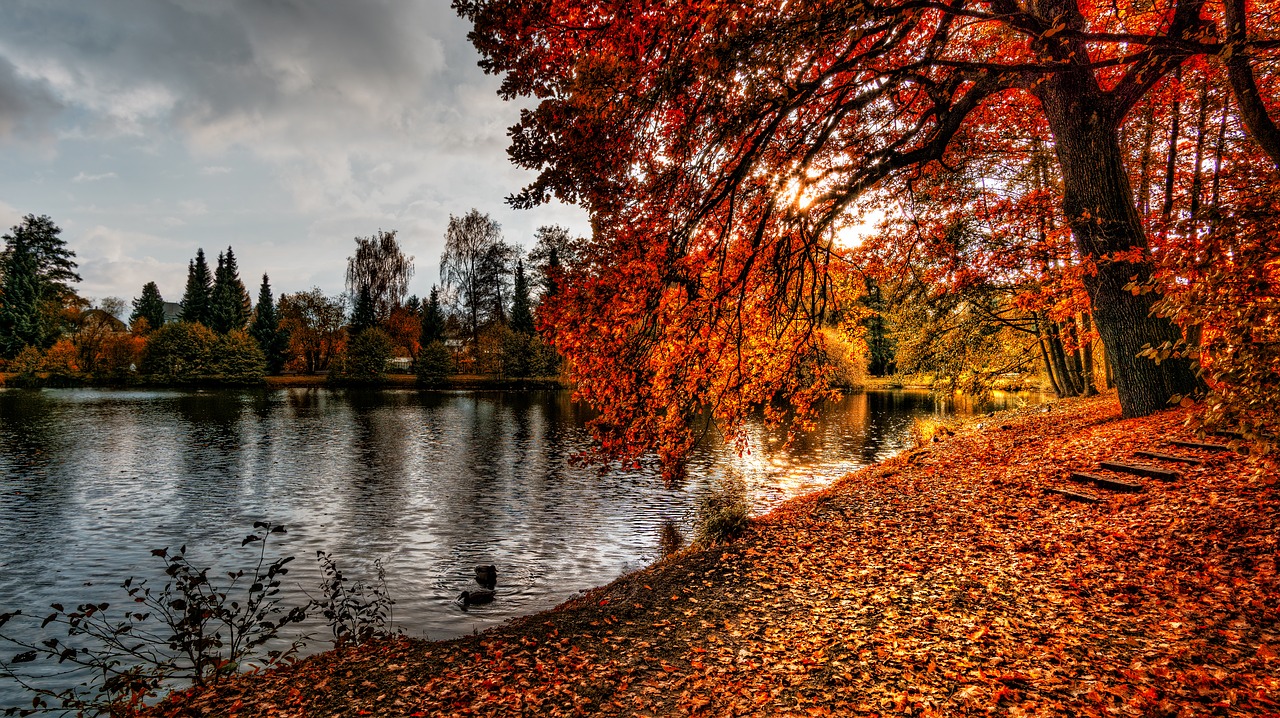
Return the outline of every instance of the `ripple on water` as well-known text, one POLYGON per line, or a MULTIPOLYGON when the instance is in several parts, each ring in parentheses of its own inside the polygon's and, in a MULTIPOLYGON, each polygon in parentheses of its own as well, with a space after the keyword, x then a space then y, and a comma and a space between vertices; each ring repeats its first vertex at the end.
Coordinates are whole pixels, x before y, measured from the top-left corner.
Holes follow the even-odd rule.
MULTIPOLYGON (((375 558, 383 561, 397 621, 411 635, 448 639, 552 606, 653 560, 659 524, 667 518, 689 528, 696 502, 727 472, 741 475, 757 512, 901 450, 912 416, 950 411, 927 392, 859 393, 827 407, 813 435, 784 450, 782 436, 751 426, 751 453, 742 457, 710 438, 698 446, 682 484, 665 485, 652 458, 626 470, 571 465, 567 459, 589 447, 585 411, 562 392, 496 393, 339 392, 317 389, 270 391, 0 390, 0 609, 36 609, 54 601, 119 600, 119 582, 128 575, 162 578, 150 548, 188 546, 194 562, 226 569, 248 566, 253 553, 238 546, 256 519, 287 525, 271 552, 297 556, 285 585, 285 603, 303 603, 321 582, 315 552, 329 551, 349 577, 372 579, 375 558), (495 564, 500 572, 495 602, 463 611, 454 599, 474 584, 476 564, 495 564)), ((14 696, 0 687, 1 706, 14 696)))

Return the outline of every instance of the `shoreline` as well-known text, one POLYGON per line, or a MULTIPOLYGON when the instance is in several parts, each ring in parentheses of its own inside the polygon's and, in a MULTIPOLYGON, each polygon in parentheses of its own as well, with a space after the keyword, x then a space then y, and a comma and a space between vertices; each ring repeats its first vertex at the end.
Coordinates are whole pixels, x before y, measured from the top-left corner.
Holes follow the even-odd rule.
POLYGON ((702 710, 714 714, 863 714, 900 711, 945 714, 993 708, 1065 715, 1122 709, 1143 712, 1228 705, 1239 711, 1272 710, 1280 690, 1277 666, 1280 587, 1274 560, 1280 513, 1275 477, 1259 479, 1236 453, 1207 453, 1173 485, 1144 479, 1142 494, 1107 494, 1101 504, 1078 504, 1044 490, 1074 488, 1063 473, 1189 433, 1181 426, 1187 412, 1178 408, 1140 419, 1121 419, 1113 395, 999 413, 995 422, 971 421, 947 439, 861 470, 754 519, 743 537, 718 547, 690 548, 555 607, 470 636, 436 643, 403 639, 317 654, 291 666, 234 678, 213 690, 174 693, 150 715, 482 715, 539 714, 662 715, 702 710))

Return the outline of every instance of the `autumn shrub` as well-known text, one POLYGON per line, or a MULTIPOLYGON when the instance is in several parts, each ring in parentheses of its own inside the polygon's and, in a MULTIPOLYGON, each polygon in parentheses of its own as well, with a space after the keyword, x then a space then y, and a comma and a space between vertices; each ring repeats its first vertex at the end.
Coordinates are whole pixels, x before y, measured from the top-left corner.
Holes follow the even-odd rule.
MULTIPOLYGON (((1280 220, 1280 177, 1273 173, 1234 179, 1242 187, 1232 211, 1214 218, 1209 232, 1198 231, 1198 225, 1188 222, 1176 236, 1158 274, 1162 295, 1152 310, 1172 319, 1184 329, 1185 340, 1146 348, 1144 354, 1158 362, 1184 355, 1196 361, 1207 388, 1202 411, 1193 415, 1193 424, 1206 431, 1233 430, 1254 441, 1253 458, 1273 466, 1280 451, 1280 403, 1276 399, 1280 376, 1280 243, 1276 239, 1276 227, 1280 220)), ((1154 286, 1131 286, 1134 292, 1152 291, 1154 286)))
POLYGON ((345 349, 333 359, 329 372, 329 381, 336 385, 357 386, 378 384, 384 380, 393 347, 392 340, 385 332, 377 328, 371 328, 360 332, 349 340, 345 349))
POLYGON ((72 607, 56 602, 44 619, 18 611, 0 613, 0 627, 25 621, 40 626, 24 634, 62 633, 39 639, 27 639, 0 632, 0 640, 20 650, 9 662, 0 662, 0 676, 14 680, 32 695, 32 711, 74 713, 81 715, 131 715, 177 679, 204 686, 215 683, 250 664, 273 666, 294 656, 302 643, 271 649, 283 627, 305 620, 307 607, 282 607, 278 593, 292 557, 267 559, 270 537, 285 533, 284 527, 258 521, 240 545, 258 544, 253 568, 222 573, 195 566, 187 557, 185 546, 173 552, 165 548, 150 552, 164 564, 165 584, 152 588, 146 580, 127 579, 121 584, 126 598, 115 610, 110 603, 83 603, 72 607), (70 688, 45 687, 50 677, 80 681, 70 688), (40 661, 55 671, 23 667, 40 661))
POLYGON ((257 341, 244 330, 235 330, 223 335, 218 336, 212 349, 209 367, 211 378, 221 384, 236 385, 248 385, 261 383, 266 374, 267 366, 266 357, 257 341))
POLYGON ((80 373, 79 350, 73 342, 66 338, 61 338, 46 350, 42 361, 41 368, 47 375, 47 383, 54 385, 65 385, 80 373))
POLYGON ((750 505, 747 498, 745 482, 738 475, 728 475, 723 477, 719 485, 702 497, 697 506, 695 514, 695 542, 700 545, 709 546, 732 540, 746 528, 750 514, 750 505))
POLYGON ((449 374, 453 373, 453 359, 450 350, 441 341, 433 341, 423 346, 419 352, 416 369, 418 384, 427 387, 433 387, 442 385, 449 374))
POLYGON ((141 371, 159 381, 179 384, 196 382, 212 374, 213 352, 218 343, 218 336, 202 324, 189 322, 174 322, 161 327, 148 336, 142 358, 141 371))
POLYGON ((494 322, 480 331, 475 344, 473 355, 475 360, 473 371, 480 374, 495 375, 504 374, 504 350, 511 332, 506 326, 498 322, 494 322))
POLYGON ((142 336, 134 334, 114 333, 102 339, 95 356, 93 375, 96 379, 117 383, 131 381, 142 358, 147 343, 142 336))
POLYGON ((32 346, 25 346, 9 364, 8 369, 16 375, 10 382, 12 386, 33 388, 42 385, 38 373, 42 368, 44 356, 40 350, 32 346))
POLYGON ((830 371, 827 375, 833 385, 841 387, 857 387, 862 385, 867 375, 867 352, 865 340, 834 329, 822 329, 824 352, 823 360, 828 366, 830 371))
POLYGON ((685 536, 678 523, 672 518, 664 517, 659 525, 658 538, 659 555, 664 558, 677 552, 685 545, 685 536))
POLYGON ((340 647, 361 644, 394 634, 393 600, 386 587, 385 570, 380 560, 374 562, 376 581, 352 580, 343 573, 330 553, 318 550, 317 557, 322 572, 321 598, 312 600, 312 604, 326 621, 332 633, 335 646, 340 647))

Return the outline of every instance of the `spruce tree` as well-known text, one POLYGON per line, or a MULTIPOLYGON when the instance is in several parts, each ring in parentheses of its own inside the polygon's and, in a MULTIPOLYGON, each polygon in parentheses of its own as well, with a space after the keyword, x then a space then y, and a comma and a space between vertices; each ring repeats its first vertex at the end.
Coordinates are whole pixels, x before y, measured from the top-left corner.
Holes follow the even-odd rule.
POLYGON ((373 328, 377 323, 375 303, 368 287, 362 287, 356 296, 350 326, 350 335, 355 336, 367 329, 373 328))
POLYGON ((208 326, 210 304, 212 292, 212 279, 202 247, 197 252, 195 259, 189 263, 188 279, 181 304, 180 319, 185 322, 198 323, 208 326))
POLYGON ((239 276, 237 262, 233 251, 229 246, 225 253, 220 253, 211 295, 208 326, 216 332, 225 333, 238 329, 243 329, 248 322, 250 301, 249 296, 239 276))
POLYGON ((445 318, 441 307, 438 288, 433 286, 428 299, 423 308, 422 315, 420 342, 423 347, 433 342, 443 342, 445 338, 445 318))
POLYGON ((145 319, 151 332, 161 327, 165 321, 164 301, 155 282, 148 282, 144 286, 140 297, 134 299, 132 303, 133 311, 129 320, 131 325, 135 324, 139 319, 145 319))
POLYGON ((73 252, 67 249, 65 241, 60 238, 61 231, 48 216, 28 215, 4 237, 5 247, 0 256, 0 354, 10 358, 27 345, 42 348, 51 344, 57 330, 57 310, 75 295, 70 283, 80 281, 73 252))
POLYGON ((286 364, 289 341, 289 331, 279 326, 279 317, 272 295, 268 275, 264 273, 252 324, 249 330, 250 335, 256 340, 266 359, 268 374, 278 374, 286 364))
POLYGON ((511 313, 511 329, 519 334, 532 335, 535 330, 528 282, 523 267, 523 262, 519 261, 516 268, 514 281, 513 298, 511 313))

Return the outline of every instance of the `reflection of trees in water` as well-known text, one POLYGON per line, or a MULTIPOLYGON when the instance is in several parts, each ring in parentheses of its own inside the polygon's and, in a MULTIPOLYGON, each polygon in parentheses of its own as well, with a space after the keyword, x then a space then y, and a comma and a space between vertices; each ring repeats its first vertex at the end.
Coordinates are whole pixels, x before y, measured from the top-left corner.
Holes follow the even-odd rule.
POLYGON ((403 515, 407 499, 407 455, 417 427, 408 426, 406 412, 398 410, 406 404, 405 396, 396 393, 352 390, 344 393, 351 415, 351 455, 348 463, 349 485, 350 489, 346 504, 359 540, 383 544, 392 533, 403 515))
POLYGON ((175 428, 180 434, 177 444, 179 470, 174 478, 177 499, 181 507, 178 520, 189 523, 226 520, 229 512, 238 507, 246 438, 243 429, 245 398, 241 392, 223 391, 181 393, 172 402, 179 420, 175 428))
POLYGON ((73 510, 77 476, 73 473, 58 470, 70 441, 89 440, 86 436, 74 437, 67 420, 67 407, 64 403, 52 400, 41 391, 25 390, 0 390, 0 475, 3 479, 3 494, 0 498, 0 554, 6 557, 6 571, 21 571, 13 557, 30 555, 30 547, 44 547, 51 550, 73 510), (11 542, 24 544, 22 551, 9 549, 11 542))

